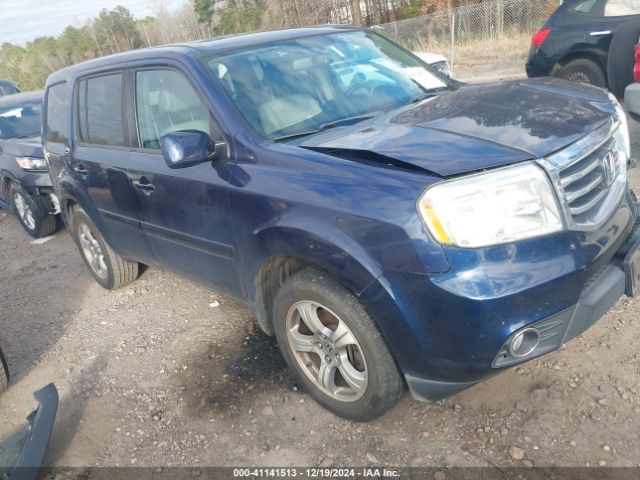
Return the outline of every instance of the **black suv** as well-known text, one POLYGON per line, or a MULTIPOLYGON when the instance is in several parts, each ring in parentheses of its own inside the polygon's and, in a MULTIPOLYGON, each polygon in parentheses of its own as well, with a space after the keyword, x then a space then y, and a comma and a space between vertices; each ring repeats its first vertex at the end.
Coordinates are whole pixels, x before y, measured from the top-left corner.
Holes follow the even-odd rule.
POLYGON ((20 89, 19 88, 14 82, 7 80, 0 80, 0 96, 9 95, 13 94, 20 93, 20 89))
POLYGON ((57 230, 59 207, 57 198, 54 194, 48 172, 47 164, 44 158, 40 133, 41 125, 42 91, 38 91, 4 96, 0 98, 0 207, 13 211, 19 219, 21 224, 30 235, 37 238, 52 234, 57 230))
POLYGON ((540 30, 534 35, 526 68, 528 77, 553 76, 592 84, 601 87, 607 87, 607 63, 613 35, 626 22, 640 19, 640 0, 567 0, 554 12, 540 30))

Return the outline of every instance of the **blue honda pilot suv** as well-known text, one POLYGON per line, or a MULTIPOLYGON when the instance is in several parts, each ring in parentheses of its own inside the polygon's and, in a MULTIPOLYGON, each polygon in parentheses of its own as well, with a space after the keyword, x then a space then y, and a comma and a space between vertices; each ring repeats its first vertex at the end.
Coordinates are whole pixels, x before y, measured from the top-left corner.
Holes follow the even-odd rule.
POLYGON ((635 295, 640 267, 637 205, 627 183, 629 136, 625 116, 618 103, 603 90, 550 78, 468 86, 445 78, 396 44, 368 30, 327 26, 250 34, 211 41, 141 50, 93 60, 55 72, 47 81, 43 133, 50 173, 70 232, 95 280, 106 289, 118 288, 136 279, 141 264, 169 270, 241 299, 252 307, 261 329, 276 337, 283 355, 300 382, 319 403, 339 415, 356 420, 374 419, 394 405, 406 384, 417 399, 436 400, 454 394, 508 367, 550 352, 588 328, 623 295, 635 295))

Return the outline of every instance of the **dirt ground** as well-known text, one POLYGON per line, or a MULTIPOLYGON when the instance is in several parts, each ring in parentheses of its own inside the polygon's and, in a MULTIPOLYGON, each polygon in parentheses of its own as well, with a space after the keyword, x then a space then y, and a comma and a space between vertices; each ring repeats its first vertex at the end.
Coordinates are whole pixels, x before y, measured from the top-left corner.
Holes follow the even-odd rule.
MULTIPOLYGON (((418 403, 407 393, 394 410, 382 418, 366 424, 351 423, 329 414, 296 388, 281 359, 274 340, 253 329, 251 311, 241 303, 167 273, 150 270, 130 286, 116 292, 104 291, 91 279, 66 231, 42 245, 32 245, 15 218, 0 210, 0 339, 13 375, 11 388, 0 397, 0 438, 12 433, 36 404, 30 393, 52 381, 59 387, 61 402, 46 464, 60 466, 361 466, 379 464, 394 466, 637 466, 640 458, 640 355, 637 348, 640 331, 640 301, 624 299, 592 329, 560 350, 502 374, 452 398, 434 404, 418 403)), ((640 157, 640 125, 634 124, 635 155, 640 157)), ((632 172, 632 185, 640 194, 640 174, 632 172)))

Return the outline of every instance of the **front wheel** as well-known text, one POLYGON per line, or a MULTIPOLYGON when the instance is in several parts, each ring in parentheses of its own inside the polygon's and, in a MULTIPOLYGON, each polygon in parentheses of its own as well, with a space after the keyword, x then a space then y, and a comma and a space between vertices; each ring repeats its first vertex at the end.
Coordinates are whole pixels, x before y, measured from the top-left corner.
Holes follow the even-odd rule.
POLYGON ((106 242, 91 219, 82 209, 75 207, 71 214, 71 229, 72 235, 78 246, 84 261, 95 280, 103 287, 110 290, 119 288, 133 281, 138 277, 139 269, 139 264, 125 259, 113 251, 106 242))
POLYGON ((283 356, 300 383, 318 403, 334 413, 350 420, 361 421, 371 420, 385 413, 396 403, 403 391, 403 382, 394 360, 376 326, 356 297, 327 274, 314 269, 306 269, 291 276, 280 289, 274 301, 274 329, 283 356))
POLYGON ((56 217, 48 213, 42 213, 29 193, 28 193, 17 183, 12 183, 9 189, 9 197, 16 215, 25 231, 35 238, 41 238, 53 234, 57 229, 56 217))

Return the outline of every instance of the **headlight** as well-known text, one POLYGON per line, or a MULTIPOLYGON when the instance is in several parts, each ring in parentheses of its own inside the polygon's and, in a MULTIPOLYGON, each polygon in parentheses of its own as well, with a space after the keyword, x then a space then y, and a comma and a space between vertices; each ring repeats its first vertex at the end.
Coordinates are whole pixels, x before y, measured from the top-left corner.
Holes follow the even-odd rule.
POLYGON ((627 166, 630 160, 629 138, 628 131, 625 125, 621 124, 617 129, 613 136, 614 140, 613 149, 616 154, 617 161, 612 175, 614 178, 623 175, 626 179, 627 171, 627 166))
POLYGON ((615 106, 616 116, 620 123, 617 134, 621 135, 621 139, 616 138, 618 148, 622 147, 628 161, 631 157, 631 149, 629 127, 628 121, 626 113, 621 105, 613 94, 609 93, 609 97, 615 106))
POLYGON ((418 201, 418 210, 429 230, 438 242, 462 247, 475 248, 501 244, 558 232, 563 229, 563 223, 554 192, 546 175, 538 166, 531 162, 523 165, 487 172, 437 184, 427 190, 418 201))
POLYGON ((16 162, 22 169, 27 170, 48 170, 47 162, 43 159, 34 158, 28 157, 16 157, 16 162))

